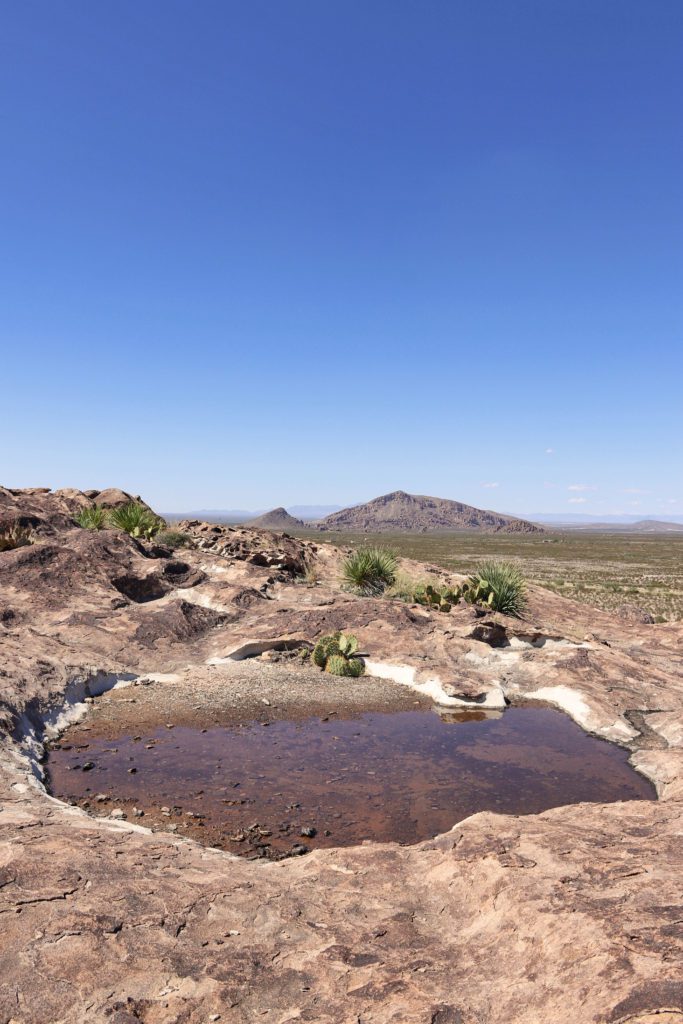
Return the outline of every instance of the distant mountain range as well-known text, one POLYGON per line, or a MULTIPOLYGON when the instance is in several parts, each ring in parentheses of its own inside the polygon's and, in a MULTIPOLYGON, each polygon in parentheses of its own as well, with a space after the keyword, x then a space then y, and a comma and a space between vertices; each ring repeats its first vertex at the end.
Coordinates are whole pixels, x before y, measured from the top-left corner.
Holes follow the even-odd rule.
POLYGON ((270 510, 218 509, 201 509, 176 513, 164 512, 164 517, 170 521, 190 518, 221 523, 246 523, 268 529, 290 531, 311 526, 332 531, 376 532, 405 531, 417 532, 459 530, 481 530, 501 532, 534 532, 544 526, 551 529, 576 529, 599 532, 653 533, 679 532, 683 530, 683 515, 672 515, 665 521, 655 515, 616 514, 599 516, 582 513, 530 513, 525 517, 479 509, 459 502, 396 491, 366 503, 345 508, 339 505, 299 505, 270 510))
MULTIPOLYGON (((196 519, 207 522, 226 523, 244 523, 253 521, 257 517, 270 514, 266 509, 249 510, 239 509, 198 509, 182 512, 163 512, 162 514, 167 520, 196 519)), ((342 509, 342 505, 298 505, 289 507, 288 513, 293 517, 307 522, 319 520, 331 513, 342 509)))
POLYGON ((632 523, 594 522, 586 523, 558 524, 555 528, 572 531, 619 533, 656 534, 683 532, 683 523, 669 522, 654 520, 642 520, 632 523))
POLYGON ((559 513, 531 513, 527 517, 532 521, 557 528, 574 529, 590 529, 603 531, 650 532, 667 532, 676 531, 683 528, 683 516, 670 516, 665 520, 655 515, 647 515, 617 514, 600 516, 585 514, 559 513))

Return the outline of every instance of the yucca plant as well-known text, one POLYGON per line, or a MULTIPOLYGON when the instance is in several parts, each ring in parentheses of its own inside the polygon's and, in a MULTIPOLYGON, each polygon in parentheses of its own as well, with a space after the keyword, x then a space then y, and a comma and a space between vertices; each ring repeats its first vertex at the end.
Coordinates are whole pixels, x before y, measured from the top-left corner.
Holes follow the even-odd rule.
POLYGON ((103 506, 95 505, 86 507, 81 510, 76 517, 76 522, 83 528, 94 530, 99 530, 104 528, 107 524, 107 511, 103 506))
POLYGON ((526 581, 519 567, 512 562, 488 560, 479 564, 469 579, 470 586, 465 596, 473 592, 475 603, 487 603, 493 610, 516 617, 520 617, 526 602, 526 581))
POLYGON ((130 502, 130 503, 111 509, 108 514, 108 522, 114 527, 124 531, 134 538, 143 538, 149 540, 159 532, 165 525, 164 520, 139 502, 130 502))
POLYGON ((342 580, 347 588, 362 596, 377 596, 381 594, 396 581, 398 562, 396 555, 389 549, 383 547, 363 546, 357 549, 346 558, 342 566, 342 580))

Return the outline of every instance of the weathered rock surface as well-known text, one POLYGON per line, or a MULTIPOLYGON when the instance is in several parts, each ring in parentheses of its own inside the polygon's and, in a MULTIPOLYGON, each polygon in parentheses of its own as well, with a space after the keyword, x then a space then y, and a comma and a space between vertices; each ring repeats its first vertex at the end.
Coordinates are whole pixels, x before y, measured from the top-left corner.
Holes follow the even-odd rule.
POLYGON ((392 601, 356 598, 340 590, 335 549, 260 531, 185 522, 196 547, 169 555, 111 529, 96 533, 76 528, 70 515, 79 495, 0 490, 0 514, 37 518, 35 545, 0 554, 0 1022, 17 1024, 233 1021, 491 1024, 683 1022, 683 626, 626 622, 534 588, 524 621, 458 607, 450 616, 392 601), (447 703, 481 693, 506 700, 539 699, 562 706, 585 728, 630 747, 634 765, 657 783, 660 801, 561 807, 533 817, 476 814, 436 840, 405 848, 390 844, 324 851, 274 864, 245 862, 171 835, 148 832, 135 820, 98 820, 47 796, 38 779, 41 730, 70 701, 110 685, 113 676, 178 675, 233 657, 344 627, 352 629, 378 669, 447 703), (322 583, 306 586, 300 573, 313 558, 322 583))
POLYGON ((477 508, 452 500, 396 491, 379 497, 367 503, 341 510, 328 516, 317 524, 321 530, 358 532, 429 531, 475 530, 484 532, 525 533, 543 533, 543 528, 528 521, 477 508))

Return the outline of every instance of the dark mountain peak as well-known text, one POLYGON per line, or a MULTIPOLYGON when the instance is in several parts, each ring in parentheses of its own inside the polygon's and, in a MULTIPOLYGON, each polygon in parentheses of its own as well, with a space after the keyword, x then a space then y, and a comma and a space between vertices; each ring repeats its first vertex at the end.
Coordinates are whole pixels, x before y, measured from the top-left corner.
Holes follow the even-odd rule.
POLYGON ((544 532, 542 528, 527 521, 471 506, 452 500, 423 495, 412 495, 400 489, 378 497, 364 504, 345 509, 326 517, 319 524, 319 528, 325 530, 344 530, 352 532, 390 532, 395 531, 416 532, 470 530, 489 532, 544 532))
POLYGON ((303 521, 290 515, 284 507, 280 506, 250 521, 248 525, 254 527, 275 530, 290 530, 304 527, 303 521))

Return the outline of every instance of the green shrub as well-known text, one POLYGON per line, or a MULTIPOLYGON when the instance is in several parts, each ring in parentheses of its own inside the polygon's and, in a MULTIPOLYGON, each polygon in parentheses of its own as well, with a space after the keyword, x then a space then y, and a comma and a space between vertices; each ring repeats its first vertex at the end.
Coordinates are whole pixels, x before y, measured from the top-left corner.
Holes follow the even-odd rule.
POLYGON ((162 529, 156 535, 157 542, 173 549, 193 546, 192 538, 187 534, 181 531, 162 529))
POLYGON ((478 565, 475 571, 469 578, 470 587, 488 595, 486 601, 494 611, 518 617, 522 612, 526 602, 526 581, 519 567, 513 563, 504 561, 487 560, 478 565))
POLYGON ((313 585, 319 582, 319 573, 313 557, 309 554, 305 554, 302 559, 302 571, 301 576, 306 584, 313 585))
POLYGON ((416 599, 416 595, 424 593, 427 583, 423 580, 416 579, 404 573, 397 573, 393 584, 385 589, 384 596, 388 598, 401 600, 410 603, 414 603, 416 599))
POLYGON ((86 507, 81 510, 76 517, 76 521, 82 528, 94 530, 99 530, 103 528, 107 525, 107 511, 103 506, 95 505, 86 507))
POLYGON ((124 531, 134 538, 143 538, 149 540, 154 536, 166 525, 163 519, 139 502, 131 502, 109 510, 107 518, 110 525, 124 531))
POLYGON ((0 524, 0 552, 4 551, 13 550, 20 547, 29 545, 33 543, 33 533, 31 528, 27 526, 22 526, 16 522, 4 523, 0 524))
POLYGON ((347 588, 362 596, 377 596, 383 593, 387 587, 392 586, 396 580, 398 564, 397 556, 390 550, 382 547, 368 547, 364 546, 359 548, 347 557, 342 566, 342 579, 347 588))

